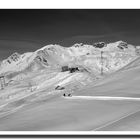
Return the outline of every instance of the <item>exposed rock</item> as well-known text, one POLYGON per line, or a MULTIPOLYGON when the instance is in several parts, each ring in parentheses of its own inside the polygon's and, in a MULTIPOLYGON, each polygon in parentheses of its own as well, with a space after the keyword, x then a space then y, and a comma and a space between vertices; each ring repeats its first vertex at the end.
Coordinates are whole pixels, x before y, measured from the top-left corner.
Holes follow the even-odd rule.
POLYGON ((99 42, 95 43, 92 45, 96 48, 101 48, 106 47, 106 46, 105 42, 99 42))
POLYGON ((66 88, 59 86, 58 86, 54 89, 57 90, 62 90, 66 88))

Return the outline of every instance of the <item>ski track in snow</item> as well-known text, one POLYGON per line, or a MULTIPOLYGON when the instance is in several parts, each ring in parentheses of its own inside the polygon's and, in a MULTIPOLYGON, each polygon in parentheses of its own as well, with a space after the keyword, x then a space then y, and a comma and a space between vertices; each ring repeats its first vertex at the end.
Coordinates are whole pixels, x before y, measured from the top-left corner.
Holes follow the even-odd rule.
MULTIPOLYGON (((28 94, 24 94, 24 95, 18 98, 8 101, 10 102, 6 102, 6 103, 1 105, 0 107, 0 111, 3 109, 5 109, 3 108, 11 104, 21 100, 24 99, 25 99, 39 92, 36 91, 34 92, 32 92, 28 94)), ((6 112, 1 114, 0 112, 0 118, 2 114, 3 117, 4 116, 6 116, 6 114, 8 115, 12 113, 16 111, 18 111, 16 110, 21 108, 26 104, 23 104, 19 106, 12 109, 10 110, 12 111, 8 111, 6 112), (8 113, 9 114, 7 114, 7 113, 8 113), (10 112, 11 112, 11 113, 10 113, 10 112)))
POLYGON ((13 113, 22 108, 24 105, 19 105, 21 106, 15 107, 15 108, 11 110, 0 114, 0 118, 4 117, 13 113))
POLYGON ((126 100, 131 101, 140 101, 140 98, 128 97, 117 97, 113 96, 115 97, 111 96, 74 96, 70 97, 64 97, 64 98, 72 100, 73 99, 77 99, 90 100, 120 100, 118 101, 122 100, 123 101, 125 100, 128 101, 126 100))
POLYGON ((110 122, 103 125, 91 130, 92 131, 101 131, 99 130, 108 126, 116 123, 123 119, 128 117, 138 112, 140 112, 140 110, 135 110, 137 111, 134 111, 125 115, 121 117, 116 120, 110 122))

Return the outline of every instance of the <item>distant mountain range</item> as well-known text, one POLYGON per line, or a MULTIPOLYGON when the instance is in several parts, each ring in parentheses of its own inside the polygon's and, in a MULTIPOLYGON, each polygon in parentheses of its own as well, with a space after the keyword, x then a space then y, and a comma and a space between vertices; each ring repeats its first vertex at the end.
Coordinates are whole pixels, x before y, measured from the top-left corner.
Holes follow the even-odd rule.
POLYGON ((114 72, 120 69, 125 66, 139 57, 139 46, 135 46, 122 41, 116 41, 118 42, 110 43, 106 44, 102 42, 98 42, 92 45, 85 44, 81 43, 72 45, 71 47, 66 47, 68 48, 58 45, 48 45, 42 48, 37 50, 34 52, 28 52, 23 54, 15 53, 10 56, 6 59, 1 62, 0 67, 0 75, 6 77, 10 80, 14 78, 18 75, 18 78, 21 74, 23 79, 28 75, 31 73, 36 72, 39 74, 40 70, 51 69, 57 71, 61 71, 65 69, 69 69, 76 68, 80 71, 84 70, 94 75, 107 74, 114 72))

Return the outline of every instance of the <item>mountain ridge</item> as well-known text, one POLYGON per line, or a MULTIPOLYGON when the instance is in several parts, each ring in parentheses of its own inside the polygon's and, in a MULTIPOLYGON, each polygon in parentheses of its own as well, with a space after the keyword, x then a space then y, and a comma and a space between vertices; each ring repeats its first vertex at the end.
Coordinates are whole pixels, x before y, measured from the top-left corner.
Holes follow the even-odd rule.
POLYGON ((134 60, 140 55, 136 52, 138 52, 139 48, 138 46, 134 46, 123 41, 116 41, 118 42, 109 43, 107 44, 103 42, 98 42, 91 45, 81 43, 77 43, 73 45, 70 47, 64 47, 60 45, 57 44, 53 45, 54 44, 47 45, 39 49, 34 52, 29 52, 21 54, 17 53, 15 53, 10 56, 6 59, 1 62, 0 69, 0 75, 9 75, 13 73, 28 72, 26 73, 34 72, 38 72, 41 70, 50 69, 54 69, 58 71, 62 71, 62 67, 66 66, 70 68, 75 68, 84 69, 89 72, 95 75, 100 75, 101 73, 108 74, 114 72, 128 64, 134 60))

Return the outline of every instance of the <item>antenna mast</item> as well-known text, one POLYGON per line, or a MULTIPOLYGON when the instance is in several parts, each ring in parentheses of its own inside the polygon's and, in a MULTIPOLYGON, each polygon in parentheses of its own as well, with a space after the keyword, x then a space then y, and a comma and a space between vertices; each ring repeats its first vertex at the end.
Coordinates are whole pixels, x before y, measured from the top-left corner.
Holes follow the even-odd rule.
POLYGON ((103 75, 103 51, 101 51, 101 75, 103 75))

